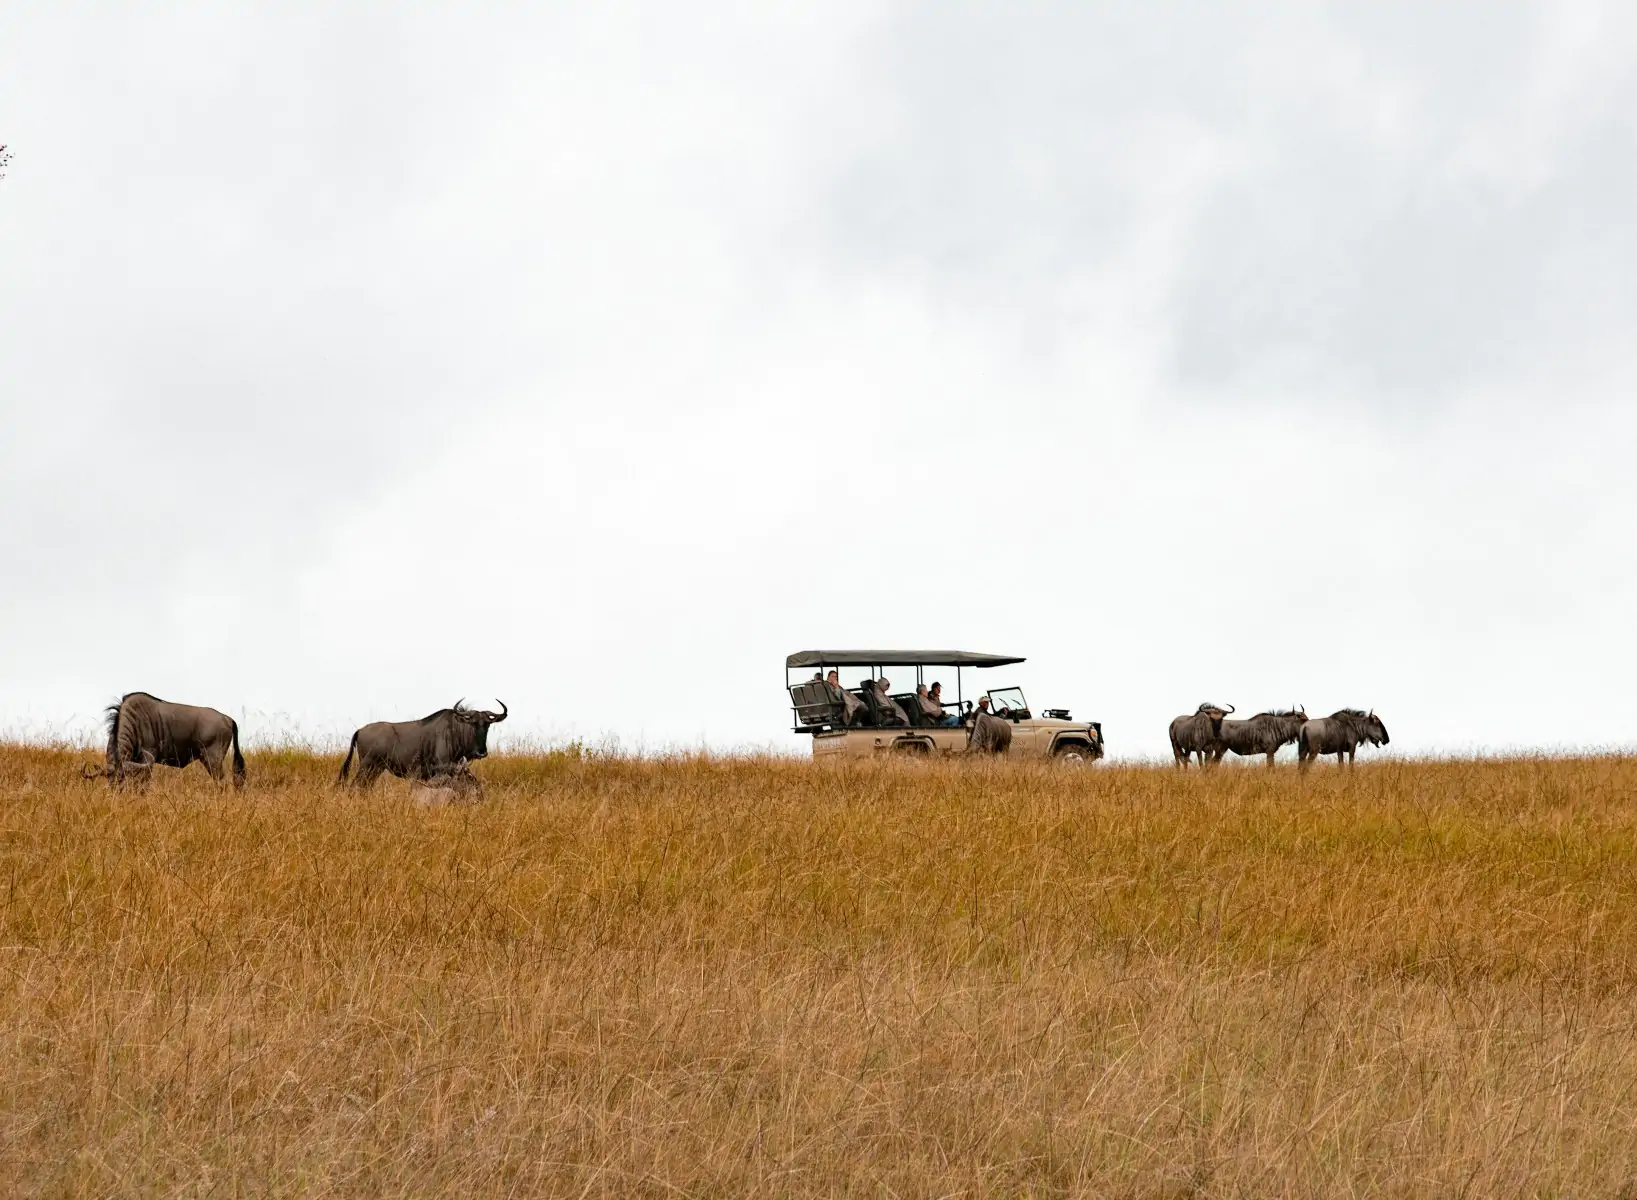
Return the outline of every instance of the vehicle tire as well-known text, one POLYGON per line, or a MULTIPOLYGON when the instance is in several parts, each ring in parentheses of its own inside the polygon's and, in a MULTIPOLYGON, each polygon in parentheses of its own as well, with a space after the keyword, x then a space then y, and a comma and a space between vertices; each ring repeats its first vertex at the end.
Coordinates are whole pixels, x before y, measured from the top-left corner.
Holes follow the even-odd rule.
POLYGON ((1082 742, 1071 742, 1059 745, 1053 749, 1053 761, 1066 766, 1082 768, 1091 766, 1098 757, 1090 746, 1082 742))
POLYGON ((928 757, 932 751, 929 743, 916 739, 906 739, 893 744, 893 750, 895 754, 905 756, 928 757))

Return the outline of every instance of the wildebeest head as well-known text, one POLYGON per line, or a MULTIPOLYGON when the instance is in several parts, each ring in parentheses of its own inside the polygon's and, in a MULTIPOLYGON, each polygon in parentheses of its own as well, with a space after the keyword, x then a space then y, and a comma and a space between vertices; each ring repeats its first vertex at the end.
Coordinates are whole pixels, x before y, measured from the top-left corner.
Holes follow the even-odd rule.
POLYGON ((133 760, 121 760, 115 769, 88 765, 82 767, 82 776, 87 779, 106 778, 112 783, 132 781, 144 787, 151 779, 156 761, 151 751, 143 750, 139 757, 133 760))
POLYGON ((1236 709, 1231 705, 1224 707, 1208 702, 1200 703, 1196 711, 1196 715, 1205 715, 1211 723, 1212 737, 1220 737, 1222 720, 1236 709))
POLYGON ((453 717, 468 729, 466 741, 469 747, 463 757, 476 760, 487 756, 487 734, 490 725, 505 720, 508 714, 507 705, 497 699, 501 712, 465 709, 463 699, 455 703, 450 711, 453 717))
POLYGON ((1344 709, 1332 714, 1332 719, 1340 721, 1352 729, 1358 739, 1377 746, 1388 744, 1390 740, 1387 729, 1382 721, 1372 710, 1367 713, 1361 710, 1351 709, 1344 709))

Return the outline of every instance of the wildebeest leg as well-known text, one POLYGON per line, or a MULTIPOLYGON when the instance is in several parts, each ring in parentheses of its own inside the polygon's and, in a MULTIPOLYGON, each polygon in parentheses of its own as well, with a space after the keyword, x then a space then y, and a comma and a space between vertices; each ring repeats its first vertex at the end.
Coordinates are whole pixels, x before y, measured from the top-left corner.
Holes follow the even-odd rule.
POLYGON ((352 776, 351 786, 353 790, 366 790, 382 772, 382 765, 360 758, 357 772, 352 776))
POLYGON ((1271 751, 1266 754, 1267 767, 1271 770, 1275 764, 1275 757, 1276 751, 1271 751))
POLYGON ((224 747, 221 756, 216 756, 210 752, 200 755, 199 760, 201 764, 207 771, 215 783, 220 784, 224 781, 223 762, 226 752, 224 747))

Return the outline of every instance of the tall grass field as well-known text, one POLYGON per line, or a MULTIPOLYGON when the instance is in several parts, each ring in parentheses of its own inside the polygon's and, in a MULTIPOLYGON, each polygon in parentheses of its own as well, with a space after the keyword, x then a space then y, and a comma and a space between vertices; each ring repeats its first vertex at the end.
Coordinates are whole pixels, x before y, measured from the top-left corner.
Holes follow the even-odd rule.
POLYGON ((815 764, 765 759, 497 756, 477 766, 489 793, 480 805, 425 807, 397 780, 358 796, 333 786, 340 755, 252 754, 246 791, 216 788, 198 766, 127 793, 78 777, 90 751, 0 747, 0 1195, 621 1196, 1637 1196, 1637 759, 1360 763, 1354 770, 1113 768, 1070 771, 1020 762, 815 764))

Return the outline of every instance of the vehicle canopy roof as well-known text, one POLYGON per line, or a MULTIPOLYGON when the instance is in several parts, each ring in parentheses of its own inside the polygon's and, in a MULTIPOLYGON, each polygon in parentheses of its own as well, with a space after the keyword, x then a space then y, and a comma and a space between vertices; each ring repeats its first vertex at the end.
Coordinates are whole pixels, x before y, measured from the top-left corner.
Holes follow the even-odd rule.
POLYGON ((954 650, 805 650, 787 656, 787 668, 845 666, 943 666, 987 668, 1025 662, 1025 658, 954 650))

